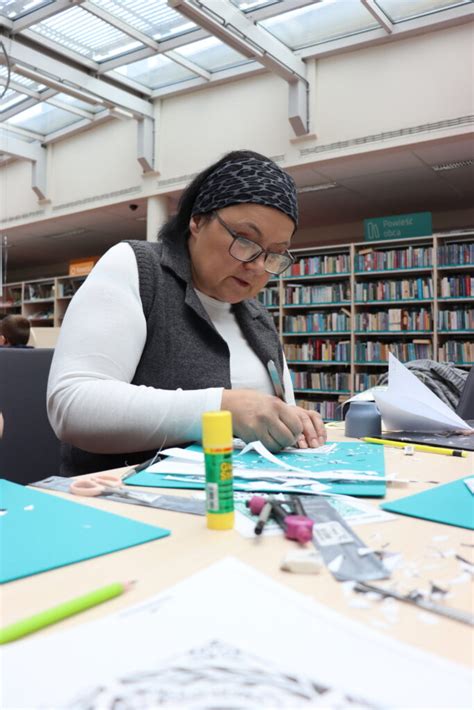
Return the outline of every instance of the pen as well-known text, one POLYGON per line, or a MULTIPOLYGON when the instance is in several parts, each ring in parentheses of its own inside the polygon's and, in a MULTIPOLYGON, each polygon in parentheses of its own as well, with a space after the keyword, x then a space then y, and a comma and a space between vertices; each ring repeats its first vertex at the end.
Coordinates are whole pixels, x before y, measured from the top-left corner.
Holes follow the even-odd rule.
POLYGON ((457 450, 441 447, 427 445, 414 443, 390 440, 367 437, 362 437, 363 441, 368 443, 379 444, 401 448, 409 445, 413 447, 415 450, 424 452, 440 454, 459 457, 467 457, 467 453, 465 451, 457 450))
POLYGON ((81 596, 63 603, 27 618, 4 627, 0 629, 0 644, 8 643, 19 639, 27 635, 109 600, 120 595, 131 587, 135 582, 127 582, 125 583, 113 583, 81 596))
POLYGON ((267 363, 267 369, 271 378, 273 386, 276 396, 280 398, 282 401, 286 402, 283 384, 275 364, 273 360, 269 360, 267 363))
POLYGON ((254 531, 255 535, 260 535, 263 531, 264 526, 268 520, 272 512, 272 503, 268 500, 264 505, 260 512, 254 531))

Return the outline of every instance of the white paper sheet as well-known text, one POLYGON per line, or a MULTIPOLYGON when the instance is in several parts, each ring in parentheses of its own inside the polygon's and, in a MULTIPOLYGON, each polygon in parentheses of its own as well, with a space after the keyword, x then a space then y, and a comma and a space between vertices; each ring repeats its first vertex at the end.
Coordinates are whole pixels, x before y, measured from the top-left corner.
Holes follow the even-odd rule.
POLYGON ((373 390, 373 395, 381 414, 386 429, 396 431, 427 432, 441 432, 449 430, 470 430, 469 425, 463 420, 447 405, 443 402, 407 368, 395 357, 390 352, 389 357, 389 383, 386 392, 373 390))
POLYGON ((470 670, 405 645, 340 615, 302 595, 292 591, 233 558, 226 558, 150 600, 104 619, 67 630, 18 642, 2 649, 1 661, 3 684, 0 706, 6 708, 68 708, 72 710, 108 710, 119 707, 146 710, 197 708, 238 708, 242 710, 296 709, 321 707, 346 710, 384 707, 449 708, 471 708, 472 682, 470 670))

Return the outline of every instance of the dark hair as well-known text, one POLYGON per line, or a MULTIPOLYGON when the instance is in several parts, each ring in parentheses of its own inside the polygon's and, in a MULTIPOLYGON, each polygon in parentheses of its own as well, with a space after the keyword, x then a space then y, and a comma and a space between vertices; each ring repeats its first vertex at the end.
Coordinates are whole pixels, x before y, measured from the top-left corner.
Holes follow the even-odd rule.
POLYGON ((0 335, 4 336, 8 344, 12 346, 22 345, 26 345, 28 342, 30 334, 30 323, 28 319, 20 315, 8 315, 0 321, 0 335))
POLYGON ((192 210, 201 187, 209 175, 225 163, 230 163, 239 161, 243 159, 254 158, 264 161, 268 161, 268 158, 256 152, 248 150, 236 150, 228 153, 216 162, 198 174, 194 178, 185 189, 180 198, 177 212, 162 226, 157 237, 161 240, 173 239, 180 235, 186 239, 189 237, 189 224, 192 214, 192 210))

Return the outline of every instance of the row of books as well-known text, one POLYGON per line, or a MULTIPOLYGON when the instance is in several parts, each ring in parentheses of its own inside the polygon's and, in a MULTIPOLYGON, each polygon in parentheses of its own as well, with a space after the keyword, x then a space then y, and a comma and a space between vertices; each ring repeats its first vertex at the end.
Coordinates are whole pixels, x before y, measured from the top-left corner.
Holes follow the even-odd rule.
POLYGON ((474 242, 468 243, 452 243, 441 246, 438 250, 438 265, 465 265, 474 264, 474 242))
POLYGON ((386 281, 380 281, 357 283, 355 287, 355 300, 359 302, 367 302, 379 300, 427 299, 433 298, 433 286, 431 278, 418 278, 414 279, 406 279, 386 281))
POLYGON ((324 401, 315 401, 300 399, 296 399, 296 404, 304 409, 318 411, 324 420, 342 420, 342 407, 340 402, 334 400, 324 401))
POLYGON ((45 309, 39 310, 29 314, 26 316, 30 321, 49 320, 53 320, 54 316, 54 308, 47 308, 45 309))
POLYGON ((390 308, 384 311, 357 313, 355 319, 355 326, 357 331, 403 331, 401 330, 413 331, 417 330, 422 331, 431 330, 433 325, 431 310, 424 308, 416 310, 412 310, 397 308, 390 308))
POLYGON ((339 391, 348 391, 350 388, 350 377, 348 373, 344 373, 312 372, 307 370, 303 371, 298 371, 290 370, 293 385, 295 389, 312 389, 338 392, 339 391))
POLYGON ((355 271, 368 271, 373 270, 432 267, 432 247, 409 247, 402 249, 395 249, 386 251, 364 250, 355 255, 355 271))
POLYGON ((308 286, 296 285, 286 286, 284 290, 284 301, 285 305, 301 305, 322 303, 341 302, 350 300, 350 287, 348 282, 313 286, 308 286))
POLYGON ((440 310, 438 313, 438 330, 470 330, 474 332, 474 309, 447 310, 440 310))
POLYGON ((359 372, 355 374, 355 388, 356 392, 363 391, 372 387, 377 386, 380 375, 380 373, 375 374, 371 373, 361 373, 359 372))
POLYGON ((432 358, 432 345, 430 339, 416 339, 406 342, 394 342, 390 343, 371 341, 355 344, 355 358, 356 362, 373 362, 388 361, 389 351, 400 360, 405 361, 423 358, 432 358))
POLYGON ((337 331, 335 332, 348 331, 350 328, 350 319, 344 312, 309 312, 304 315, 288 316, 284 316, 283 321, 283 328, 284 332, 301 333, 325 331, 337 331))
POLYGON ((55 290, 54 283, 52 282, 45 284, 41 283, 29 284, 24 284, 24 290, 23 297, 24 301, 37 300, 54 299, 55 290))
POLYGON ((341 341, 337 342, 315 338, 309 338, 306 342, 297 344, 284 344, 284 350, 287 361, 333 361, 344 362, 350 360, 350 341, 341 341))
POLYGON ((474 363, 474 342, 466 342, 454 340, 452 341, 447 341, 438 349, 439 359, 441 361, 451 361, 457 363, 474 363))
POLYGON ((445 298, 452 297, 470 297, 474 296, 474 276, 464 275, 458 275, 456 276, 447 276, 442 278, 440 284, 441 297, 445 298))
POLYGON ((84 282, 86 277, 79 279, 69 279, 66 281, 60 281, 58 291, 58 297, 63 298, 69 298, 73 296, 84 282))
POLYGON ((327 255, 319 255, 308 257, 300 258, 283 274, 283 278, 287 278, 293 276, 318 275, 335 274, 345 273, 350 271, 350 257, 348 253, 347 254, 327 255))
POLYGON ((279 306, 279 287, 270 286, 272 287, 267 287, 258 293, 258 299, 265 307, 279 306))

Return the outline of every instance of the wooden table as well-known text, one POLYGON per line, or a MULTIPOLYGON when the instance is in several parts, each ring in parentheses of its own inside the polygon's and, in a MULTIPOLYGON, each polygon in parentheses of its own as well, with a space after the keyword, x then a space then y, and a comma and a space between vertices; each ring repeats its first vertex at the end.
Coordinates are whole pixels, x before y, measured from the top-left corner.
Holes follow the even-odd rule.
MULTIPOLYGON (((141 521, 171 529, 172 535, 166 538, 6 584, 1 591, 2 624, 6 624, 112 582, 128 579, 138 580, 133 590, 118 598, 40 632, 44 634, 97 618, 151 596, 225 556, 232 555, 282 583, 315 599, 340 613, 400 640, 465 665, 472 664, 472 629, 466 625, 422 612, 416 608, 398 602, 398 619, 394 624, 384 617, 382 606, 374 603, 369 610, 352 607, 346 589, 325 569, 317 575, 302 575, 279 571, 280 563, 285 553, 296 545, 280 536, 266 536, 252 539, 244 538, 234 530, 222 532, 207 530, 204 517, 81 497, 80 502, 141 521)), ((389 551, 403 553, 403 565, 392 574, 392 579, 401 581, 404 590, 429 587, 430 581, 450 586, 450 595, 446 603, 453 607, 472 611, 472 582, 463 581, 459 560, 455 559, 454 552, 470 560, 474 559, 474 536, 467 530, 398 515, 393 521, 355 527, 366 545, 378 549, 387 544, 389 551)), ((413 456, 405 456, 401 449, 385 448, 386 472, 422 481, 433 480, 445 482, 474 473, 474 454, 470 453, 467 458, 416 452, 413 456)), ((405 487, 388 486, 386 501, 424 490, 431 484, 413 483, 405 487)), ((341 427, 329 430, 329 440, 344 440, 341 427)), ((370 502, 378 506, 378 499, 370 502)), ((176 495, 181 492, 166 490, 176 495)))

